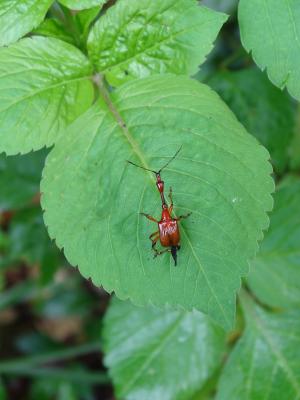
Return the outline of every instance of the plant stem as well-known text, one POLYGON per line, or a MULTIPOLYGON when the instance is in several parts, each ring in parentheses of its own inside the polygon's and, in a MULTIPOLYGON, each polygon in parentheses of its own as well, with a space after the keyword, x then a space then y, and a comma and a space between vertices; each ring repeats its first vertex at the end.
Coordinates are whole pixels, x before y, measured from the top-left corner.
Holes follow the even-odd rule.
POLYGON ((96 74, 94 77, 94 82, 98 88, 99 92, 107 107, 112 114, 122 130, 126 129, 126 124, 124 120, 122 118, 118 111, 115 107, 111 100, 109 91, 106 86, 105 79, 104 81, 104 76, 100 74, 96 74))
POLYGON ((79 356, 85 354, 97 351, 100 351, 100 343, 97 341, 66 349, 59 350, 48 353, 26 357, 19 358, 11 360, 0 362, 0 373, 17 372, 25 374, 29 369, 29 368, 33 368, 43 364, 46 364, 60 361, 79 356))
POLYGON ((110 382, 110 380, 106 373, 102 372, 91 372, 84 370, 75 370, 56 368, 51 368, 45 367, 43 368, 34 368, 18 369, 16 368, 11 371, 6 372, 15 375, 43 377, 56 380, 63 380, 88 384, 105 384, 110 382))

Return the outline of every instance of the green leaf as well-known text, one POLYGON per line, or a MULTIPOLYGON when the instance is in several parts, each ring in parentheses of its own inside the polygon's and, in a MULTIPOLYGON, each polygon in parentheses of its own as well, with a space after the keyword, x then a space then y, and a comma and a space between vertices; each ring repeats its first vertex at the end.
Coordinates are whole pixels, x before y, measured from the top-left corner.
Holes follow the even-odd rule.
POLYGON ((21 260, 31 264, 39 263, 43 267, 45 263, 48 268, 53 269, 57 266, 59 254, 57 247, 50 241, 47 231, 44 225, 41 211, 39 207, 32 207, 18 212, 11 222, 9 232, 10 245, 7 250, 1 262, 1 265, 7 266, 12 263, 21 260))
POLYGON ((75 40, 71 33, 66 30, 65 24, 58 19, 54 18, 47 18, 40 24, 38 28, 33 31, 33 34, 44 36, 51 37, 62 40, 68 43, 76 45, 75 40))
POLYGON ((59 0, 60 3, 69 8, 75 10, 79 10, 91 8, 95 6, 101 6, 108 0, 59 0))
POLYGON ((248 52, 252 52, 253 59, 261 69, 267 69, 268 75, 271 81, 277 86, 282 89, 286 87, 291 95, 300 101, 300 33, 299 29, 300 25, 300 2, 297 0, 277 1, 275 6, 273 0, 240 0, 239 5, 239 21, 242 44, 248 52))
POLYGON ((16 41, 36 27, 40 24, 44 17, 53 0, 1 0, 0 5, 0 46, 7 45, 16 41))
POLYGON ((84 10, 81 11, 75 14, 74 17, 76 24, 78 25, 83 38, 84 43, 86 43, 87 37, 89 32, 89 28, 100 12, 101 11, 101 7, 97 6, 99 7, 94 7, 90 9, 84 10))
POLYGON ((300 179, 295 179, 279 188, 274 197, 275 201, 274 209, 272 214, 270 227, 263 241, 258 254, 252 264, 251 272, 248 278, 248 283, 251 289, 262 302, 274 307, 295 307, 300 305, 300 225, 298 216, 300 215, 300 179))
POLYGON ((133 306, 132 304, 114 299, 109 308, 104 321, 103 343, 105 355, 105 363, 113 380, 118 398, 125 398, 129 400, 152 399, 161 399, 168 400, 187 399, 199 390, 220 364, 225 350, 225 338, 224 331, 212 324, 206 316, 196 311, 190 312, 171 310, 162 311, 152 307, 147 309, 133 306))
POLYGON ((169 72, 177 74, 194 74, 212 48, 212 44, 227 17, 223 14, 211 10, 204 7, 199 7, 196 0, 163 0, 159 2, 149 2, 149 0, 119 0, 115 6, 110 8, 104 16, 97 21, 91 31, 88 41, 89 54, 98 71, 104 74, 111 85, 116 86, 133 78, 139 78, 154 74, 169 72))
POLYGON ((23 207, 29 203, 33 198, 33 197, 39 193, 39 184, 46 154, 46 151, 41 151, 22 156, 23 157, 17 156, 6 157, 4 154, 0 155, 0 185, 1 189, 0 194, 0 210, 10 210, 23 207))
POLYGON ((295 124, 295 115, 293 102, 287 93, 282 92, 271 84, 264 74, 257 69, 251 68, 235 72, 224 72, 216 73, 207 83, 220 94, 223 99, 235 113, 240 121, 242 122, 249 132, 253 134, 270 152, 273 164, 278 172, 283 172, 288 163, 288 152, 295 124))
POLYGON ((93 99, 93 88, 90 78, 92 71, 90 64, 84 55, 74 47, 57 39, 51 38, 35 37, 21 40, 16 44, 9 47, 0 49, 0 149, 8 154, 24 153, 46 146, 51 146, 65 130, 66 126, 89 107, 93 99))
POLYGON ((232 13, 237 7, 237 0, 202 0, 201 3, 203 5, 211 8, 215 10, 227 13, 232 13))
POLYGON ((100 5, 92 8, 80 11, 75 13, 65 8, 63 11, 54 9, 58 18, 46 18, 40 26, 32 32, 35 34, 49 37, 53 37, 67 42, 85 51, 86 47, 87 37, 89 33, 90 26, 101 11, 100 5))
POLYGON ((220 379, 217 400, 239 400, 244 399, 263 400, 300 399, 300 385, 299 381, 300 371, 300 350, 299 346, 300 336, 300 323, 299 312, 291 312, 284 314, 272 314, 251 303, 247 305, 247 325, 246 330, 234 349, 229 358, 220 379))
POLYGON ((114 290, 121 299, 129 298, 136 304, 146 305, 150 303, 161 306, 167 303, 190 310, 194 307, 210 315, 227 328, 232 327, 235 311, 235 293, 240 286, 240 277, 248 272, 247 259, 257 251, 257 240, 262 238, 262 230, 269 226, 266 211, 272 208, 273 181, 270 177, 271 167, 267 161, 268 153, 238 122, 232 113, 214 92, 206 86, 188 78, 165 75, 136 80, 124 85, 112 94, 111 101, 101 87, 102 94, 109 103, 109 107, 97 103, 85 114, 74 123, 48 156, 42 182, 42 202, 50 234, 64 250, 70 263, 78 266, 85 277, 91 277, 95 285, 102 285, 109 292, 114 290), (168 253, 153 260, 149 236, 158 227, 138 214, 143 211, 159 217, 161 205, 153 174, 135 168, 126 163, 128 159, 158 170, 182 145, 182 152, 163 174, 167 187, 172 185, 174 192, 175 211, 177 215, 192 211, 193 215, 181 223, 182 248, 179 254, 179 265, 176 269, 168 253))

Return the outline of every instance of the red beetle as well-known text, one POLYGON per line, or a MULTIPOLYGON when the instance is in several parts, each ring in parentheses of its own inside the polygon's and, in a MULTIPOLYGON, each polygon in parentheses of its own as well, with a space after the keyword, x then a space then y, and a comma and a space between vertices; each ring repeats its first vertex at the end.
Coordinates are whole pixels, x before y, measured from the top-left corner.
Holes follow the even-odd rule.
POLYGON ((178 223, 181 219, 189 217, 191 213, 174 218, 172 216, 173 207, 172 190, 171 186, 169 192, 170 206, 167 205, 164 194, 164 181, 161 180, 161 171, 168 166, 171 161, 177 156, 181 148, 180 148, 170 160, 158 171, 151 170, 138 165, 130 161, 127 162, 137 167, 154 173, 156 177, 156 185, 161 196, 162 210, 161 218, 159 221, 150 215, 145 213, 140 214, 144 216, 158 225, 158 230, 151 234, 149 237, 152 243, 152 249, 154 252, 154 258, 166 252, 171 252, 176 267, 177 263, 177 251, 180 250, 180 235, 178 223), (156 247, 158 240, 160 240, 161 245, 168 248, 167 249, 158 251, 156 247))

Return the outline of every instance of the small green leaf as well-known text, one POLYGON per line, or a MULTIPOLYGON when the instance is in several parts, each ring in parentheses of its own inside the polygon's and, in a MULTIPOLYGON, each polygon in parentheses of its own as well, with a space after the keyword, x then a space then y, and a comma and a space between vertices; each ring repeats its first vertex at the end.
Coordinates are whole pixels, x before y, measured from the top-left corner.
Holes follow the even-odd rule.
POLYGON ((33 197, 39 193, 39 184, 41 177, 41 173, 46 155, 46 151, 41 151, 22 156, 14 156, 6 157, 4 154, 0 155, 0 185, 1 189, 0 194, 0 210, 10 210, 23 207, 29 203, 33 198, 33 197))
POLYGON ((199 7, 196 0, 164 0, 157 2, 149 2, 149 0, 119 0, 115 6, 110 8, 104 16, 97 21, 91 31, 88 42, 89 54, 98 71, 104 74, 109 82, 114 86, 118 85, 133 78, 139 78, 158 73, 171 72, 177 74, 194 74, 212 48, 212 44, 216 37, 221 27, 227 18, 224 14, 218 13, 204 7, 199 7))
POLYGON ((300 214, 300 180, 296 179, 288 183, 282 185, 274 195, 275 204, 271 219, 270 227, 260 247, 260 251, 252 264, 251 272, 248 278, 248 283, 251 289, 262 302, 274 307, 295 307, 300 305, 300 224, 299 216, 300 214))
POLYGON ((105 318, 103 335, 105 356, 105 363, 113 380, 118 398, 125 398, 129 400, 152 399, 174 400, 187 399, 199 390, 220 364, 225 350, 225 338, 224 331, 217 327, 205 316, 197 311, 189 312, 170 310, 162 311, 155 308, 144 308, 136 307, 129 303, 113 299, 105 318))
POLYGON ((76 13, 73 17, 75 19, 75 23, 78 25, 83 38, 84 43, 86 43, 86 40, 89 32, 89 28, 100 12, 101 11, 101 7, 97 6, 90 9, 80 11, 80 12, 76 13))
POLYGON ((24 153, 52 145, 65 130, 66 126, 89 107, 93 99, 93 88, 90 78, 92 71, 90 64, 84 55, 76 48, 62 41, 52 38, 35 37, 24 39, 9 47, 0 49, 0 151, 4 151, 8 154, 24 153))
POLYGON ((95 6, 101 6, 108 0, 59 0, 60 3, 69 8, 75 10, 79 10, 91 8, 95 6))
POLYGON ((62 40, 71 44, 76 44, 74 38, 71 33, 69 33, 66 29, 65 25, 59 20, 55 18, 47 18, 39 25, 37 29, 35 29, 32 33, 36 35, 51 37, 62 40))
POLYGON ((300 371, 300 319, 298 311, 281 314, 272 314, 251 303, 249 303, 246 310, 247 324, 246 330, 234 349, 229 358, 220 379, 217 400, 239 400, 243 399, 262 400, 300 399, 300 385, 299 381, 300 371))
POLYGON ((240 277, 248 272, 247 259, 253 256, 257 249, 257 240, 262 238, 262 230, 269 226, 266 211, 272 208, 273 181, 269 175, 271 171, 267 152, 238 122, 232 113, 214 92, 206 86, 188 78, 165 75, 136 80, 124 85, 111 95, 111 99, 100 89, 110 106, 97 102, 90 110, 76 121, 51 152, 47 159, 42 184, 44 215, 50 234, 64 250, 71 264, 78 265, 82 274, 91 278, 96 285, 103 285, 108 292, 114 290, 121 299, 130 298, 135 304, 179 305, 186 310, 196 308, 210 315, 228 329, 233 325, 235 310, 235 294, 240 286, 240 277), (155 169, 163 165, 182 145, 182 151, 163 174, 167 187, 172 185, 174 192, 175 212, 178 216, 192 210, 192 216, 181 223, 182 248, 179 253, 179 266, 175 268, 169 254, 153 259, 149 236, 158 227, 138 214, 142 211, 160 218, 161 205, 153 174, 133 167, 126 163, 128 159, 155 169))
POLYGON ((277 86, 282 89, 286 87, 291 95, 300 101, 300 13, 300 2, 296 0, 277 1, 275 6, 274 0, 240 0, 239 5, 239 21, 242 44, 249 53, 251 50, 254 61, 262 69, 266 68, 270 80, 277 86))
POLYGON ((7 45, 16 41, 36 27, 40 24, 44 17, 53 0, 1 0, 0 5, 0 46, 7 45))
POLYGON ((240 121, 242 122, 249 132, 253 134, 270 152, 273 164, 277 171, 282 173, 287 166, 288 162, 288 152, 295 124, 295 114, 293 101, 287 93, 282 92, 271 84, 264 74, 257 69, 252 68, 234 72, 226 72, 216 73, 207 83, 220 94, 223 99, 235 113, 240 121))

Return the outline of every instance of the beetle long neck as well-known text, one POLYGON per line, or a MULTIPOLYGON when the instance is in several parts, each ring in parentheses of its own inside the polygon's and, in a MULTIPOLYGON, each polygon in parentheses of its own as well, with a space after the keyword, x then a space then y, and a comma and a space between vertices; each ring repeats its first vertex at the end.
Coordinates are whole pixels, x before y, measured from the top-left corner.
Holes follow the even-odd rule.
POLYGON ((164 195, 164 193, 160 193, 162 204, 162 206, 166 205, 166 201, 164 195))
POLYGON ((164 182, 162 181, 159 173, 157 173, 156 176, 157 181, 156 184, 157 187, 161 197, 162 205, 163 207, 166 206, 166 201, 164 195, 164 182))

